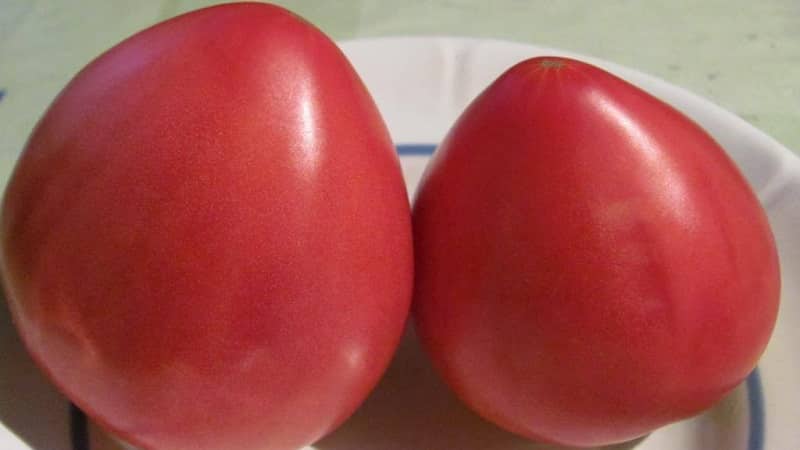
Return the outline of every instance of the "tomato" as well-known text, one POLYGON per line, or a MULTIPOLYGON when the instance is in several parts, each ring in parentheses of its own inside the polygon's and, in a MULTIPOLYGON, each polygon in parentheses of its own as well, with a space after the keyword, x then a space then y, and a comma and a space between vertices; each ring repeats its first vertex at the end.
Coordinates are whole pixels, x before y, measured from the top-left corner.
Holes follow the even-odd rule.
POLYGON ((64 392, 97 421, 133 444, 149 449, 267 450, 297 448, 317 439, 348 417, 376 383, 399 342, 411 299, 413 263, 409 203, 396 153, 374 102, 340 50, 316 28, 279 7, 252 3, 205 8, 154 26, 120 43, 84 68, 58 96, 32 134, 5 193, 0 234, 2 274, 16 324, 33 357, 64 392))
POLYGON ((424 175, 413 206, 416 271, 413 317, 424 345, 442 376, 466 404, 502 427, 529 438, 576 446, 593 446, 629 440, 709 407, 748 376, 766 346, 776 319, 780 285, 776 249, 765 214, 744 178, 721 148, 702 129, 674 109, 628 83, 591 65, 565 58, 545 57, 521 62, 502 75, 472 103, 449 132, 424 175))

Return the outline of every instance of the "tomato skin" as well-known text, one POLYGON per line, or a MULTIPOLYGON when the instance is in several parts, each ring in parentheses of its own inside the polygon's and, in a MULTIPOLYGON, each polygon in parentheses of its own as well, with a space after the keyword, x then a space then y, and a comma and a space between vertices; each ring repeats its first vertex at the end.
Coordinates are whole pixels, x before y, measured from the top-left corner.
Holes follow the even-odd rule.
POLYGON ((765 348, 776 320, 780 285, 777 255, 769 225, 759 202, 729 157, 702 129, 671 107, 604 71, 576 60, 549 57, 527 60, 508 70, 480 95, 461 116, 435 154, 418 188, 413 208, 416 272, 413 314, 420 337, 439 372, 462 400, 484 417, 509 430, 534 439, 576 446, 596 446, 629 440, 707 408, 747 377, 765 348))
POLYGON ((82 70, 57 98, 33 132, 5 193, 0 240, 4 283, 15 322, 32 356, 69 397, 94 419, 144 449, 272 450, 298 448, 320 438, 353 412, 382 375, 400 339, 412 295, 413 263, 409 204, 396 153, 375 104, 340 50, 322 32, 279 7, 254 3, 219 6, 190 13, 152 27, 120 43, 82 70))

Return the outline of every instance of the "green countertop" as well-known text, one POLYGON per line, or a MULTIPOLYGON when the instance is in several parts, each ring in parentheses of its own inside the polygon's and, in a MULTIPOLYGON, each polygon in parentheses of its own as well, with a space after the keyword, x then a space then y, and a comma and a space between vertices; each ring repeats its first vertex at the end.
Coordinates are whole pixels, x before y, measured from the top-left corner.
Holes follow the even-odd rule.
MULTIPOLYGON (((489 37, 525 42, 564 49, 613 61, 655 75, 704 96, 749 121, 794 151, 800 151, 800 2, 795 0, 613 1, 476 0, 406 1, 380 0, 325 1, 319 0, 276 1, 308 19, 336 39, 413 34, 489 37)), ((202 0, 0 0, 0 154, 0 182, 3 186, 35 121, 66 82, 93 57, 141 28, 180 13, 217 2, 202 0)))

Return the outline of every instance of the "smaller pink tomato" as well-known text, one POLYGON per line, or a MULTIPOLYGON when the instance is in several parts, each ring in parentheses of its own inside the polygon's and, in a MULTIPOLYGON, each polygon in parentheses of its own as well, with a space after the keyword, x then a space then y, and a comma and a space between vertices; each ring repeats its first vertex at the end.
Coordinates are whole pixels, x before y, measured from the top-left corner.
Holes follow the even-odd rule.
POLYGON ((671 107, 617 77, 580 61, 548 57, 528 60, 509 69, 468 107, 437 151, 419 188, 413 210, 416 268, 414 315, 421 339, 443 377, 467 404, 496 424, 527 437, 576 446, 596 446, 628 440, 708 408, 747 376, 764 350, 776 320, 780 282, 776 251, 767 218, 749 186, 727 155, 702 129, 671 107))

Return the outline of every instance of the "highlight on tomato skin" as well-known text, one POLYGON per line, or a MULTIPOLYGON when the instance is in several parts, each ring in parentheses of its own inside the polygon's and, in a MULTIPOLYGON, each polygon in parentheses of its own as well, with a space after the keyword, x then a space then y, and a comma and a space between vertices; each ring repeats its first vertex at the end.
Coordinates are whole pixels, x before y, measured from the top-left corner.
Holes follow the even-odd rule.
POLYGON ((763 209, 747 182, 723 149, 699 126, 673 108, 629 83, 586 63, 562 57, 541 57, 520 62, 498 78, 467 107, 436 151, 420 183, 412 208, 415 252, 414 322, 422 343, 441 376, 466 404, 485 418, 510 431, 537 440, 584 448, 627 441, 705 410, 745 379, 766 347, 777 317, 780 286, 778 259, 772 234, 763 209))
POLYGON ((256 2, 206 8, 157 24, 121 42, 86 66, 60 93, 32 133, 5 192, 0 223, 0 272, 17 328, 30 353, 55 384, 89 416, 125 441, 147 450, 288 450, 308 445, 333 429, 353 412, 381 377, 401 337, 412 294, 413 265, 409 202, 393 144, 373 100, 341 51, 322 32, 282 8, 256 2))

